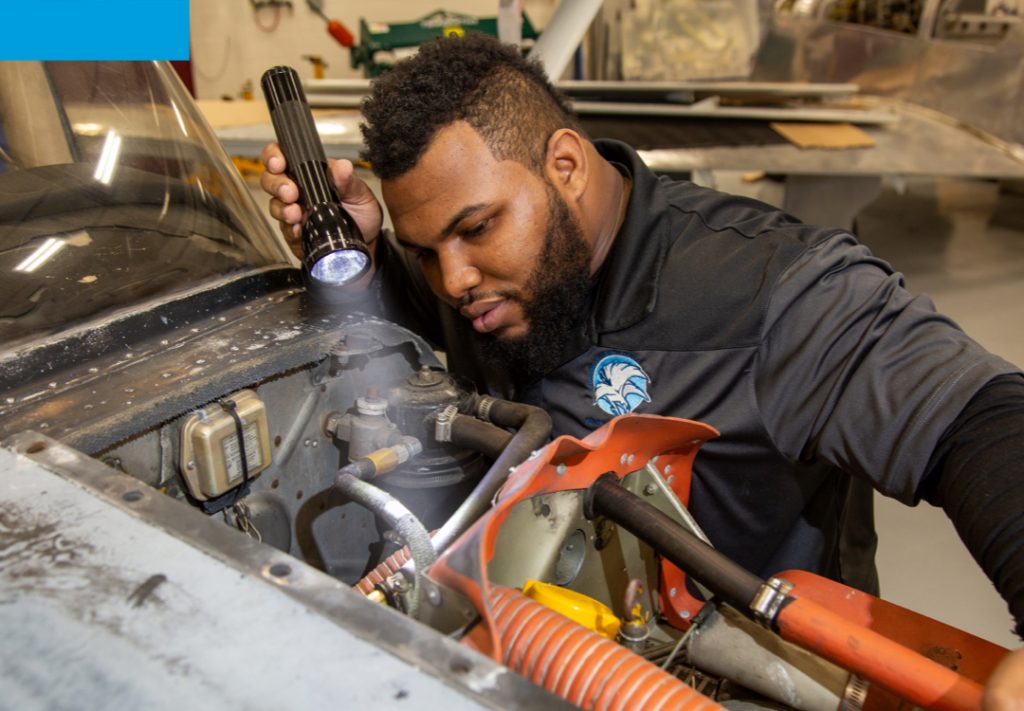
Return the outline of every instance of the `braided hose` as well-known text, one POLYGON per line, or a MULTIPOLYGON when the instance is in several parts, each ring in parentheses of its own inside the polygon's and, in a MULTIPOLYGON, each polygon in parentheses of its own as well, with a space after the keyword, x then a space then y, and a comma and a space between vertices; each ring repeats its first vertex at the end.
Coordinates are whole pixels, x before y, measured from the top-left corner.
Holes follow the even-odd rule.
POLYGON ((642 657, 530 599, 517 590, 496 586, 491 588, 492 613, 502 639, 504 663, 532 682, 582 708, 597 711, 659 711, 663 709, 694 711, 713 711, 722 707, 642 657))

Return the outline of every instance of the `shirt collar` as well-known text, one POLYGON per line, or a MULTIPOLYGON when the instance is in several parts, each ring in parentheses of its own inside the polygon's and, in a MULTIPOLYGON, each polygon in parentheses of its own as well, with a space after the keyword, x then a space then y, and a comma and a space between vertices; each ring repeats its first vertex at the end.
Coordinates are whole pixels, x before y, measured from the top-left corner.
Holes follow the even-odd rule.
POLYGON ((668 203, 661 182, 644 164, 637 153, 625 143, 612 140, 598 140, 593 143, 600 154, 632 179, 632 188, 623 222, 612 246, 598 274, 597 296, 593 316, 593 326, 597 335, 622 330, 635 325, 655 309, 661 269, 670 244, 668 217, 668 203))

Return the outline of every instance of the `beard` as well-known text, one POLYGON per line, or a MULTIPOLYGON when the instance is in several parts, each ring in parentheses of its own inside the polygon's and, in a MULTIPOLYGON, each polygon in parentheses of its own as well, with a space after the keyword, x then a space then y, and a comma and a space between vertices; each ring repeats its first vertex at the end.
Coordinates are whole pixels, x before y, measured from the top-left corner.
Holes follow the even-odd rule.
POLYGON ((483 358, 491 365, 508 369, 517 381, 545 374, 561 364, 564 349, 574 326, 582 321, 590 283, 590 250, 583 237, 582 229, 569 210, 563 198, 549 184, 548 189, 548 216, 543 249, 522 291, 502 293, 504 297, 521 305, 527 325, 527 331, 517 338, 501 338, 493 334, 478 334, 483 358))

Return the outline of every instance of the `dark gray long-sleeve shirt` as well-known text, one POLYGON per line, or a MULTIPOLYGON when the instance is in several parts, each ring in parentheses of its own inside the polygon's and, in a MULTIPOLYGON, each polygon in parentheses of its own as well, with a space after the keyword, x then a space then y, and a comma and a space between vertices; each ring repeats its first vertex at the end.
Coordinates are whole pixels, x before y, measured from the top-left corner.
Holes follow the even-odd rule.
POLYGON ((932 454, 942 436, 977 391, 996 376, 1019 369, 982 349, 924 297, 908 294, 899 275, 846 232, 810 227, 763 203, 653 176, 624 143, 597 141, 598 151, 634 181, 625 221, 596 280, 589 313, 581 315, 559 367, 532 383, 508 383, 504 374, 482 370, 468 322, 429 295, 423 286, 402 281, 403 299, 417 304, 422 325, 448 352, 451 369, 473 377, 482 388, 543 407, 552 415, 556 433, 583 437, 621 411, 667 415, 708 422, 722 435, 705 445, 695 461, 690 506, 715 546, 752 571, 765 576, 790 568, 810 570, 870 591, 877 590, 870 488, 914 504, 932 454))

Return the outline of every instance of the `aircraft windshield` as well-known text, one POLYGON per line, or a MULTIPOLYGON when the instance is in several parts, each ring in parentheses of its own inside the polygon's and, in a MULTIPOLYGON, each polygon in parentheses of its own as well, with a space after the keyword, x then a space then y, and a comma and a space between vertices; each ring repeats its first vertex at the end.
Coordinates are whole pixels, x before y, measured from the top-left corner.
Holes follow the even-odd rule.
POLYGON ((292 262, 286 247, 264 219, 246 187, 171 68, 162 62, 0 62, 0 343, 9 346, 78 326, 145 300, 166 297, 229 277, 292 262))

